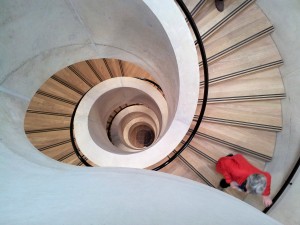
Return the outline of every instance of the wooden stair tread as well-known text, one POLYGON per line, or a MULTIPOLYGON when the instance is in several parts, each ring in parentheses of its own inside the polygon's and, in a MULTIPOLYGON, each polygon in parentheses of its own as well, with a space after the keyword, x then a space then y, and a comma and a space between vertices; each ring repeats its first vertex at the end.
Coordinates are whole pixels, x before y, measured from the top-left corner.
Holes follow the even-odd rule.
POLYGON ((44 147, 68 140, 70 140, 70 131, 68 130, 62 130, 60 131, 52 131, 45 133, 36 133, 26 134, 31 143, 37 148, 44 148, 44 147))
POLYGON ((77 89, 84 93, 86 93, 91 87, 88 85, 81 79, 77 76, 68 68, 64 68, 56 73, 55 76, 56 76, 63 80, 67 83, 70 84, 77 89))
MULTIPOLYGON (((278 131, 282 128, 281 104, 280 100, 271 100, 267 101, 256 101, 234 102, 211 104, 207 105, 204 117, 204 121, 220 123, 239 126, 251 127, 257 129, 262 129, 278 131)), ((196 112, 198 116, 202 105, 199 105, 196 112)))
POLYGON ((221 178, 222 180, 222 176, 215 171, 215 163, 211 162, 204 158, 200 155, 189 149, 187 149, 183 151, 181 155, 183 157, 198 171, 214 186, 212 187, 218 187, 218 185, 221 178))
MULTIPOLYGON (((196 152, 201 155, 208 160, 209 160, 216 163, 220 158, 230 154, 238 154, 239 152, 231 148, 217 143, 201 137, 197 136, 195 136, 189 145, 188 148, 196 152)), ((248 154, 243 154, 248 161, 255 166, 260 169, 263 170, 265 166, 265 161, 262 160, 252 156, 248 154)), ((184 139, 184 141, 186 141, 188 137, 187 135, 184 139)))
POLYGON ((124 76, 129 77, 139 77, 149 79, 154 81, 153 77, 146 71, 140 67, 136 66, 136 65, 129 62, 123 61, 122 60, 122 64, 124 75, 124 76))
POLYGON ((184 0, 184 2, 186 6, 190 12, 192 14, 197 13, 197 12, 199 9, 200 8, 196 6, 199 4, 200 4, 200 7, 203 6, 206 1, 207 0, 184 0))
POLYGON ((232 148, 238 151, 247 153, 262 159, 269 160, 272 158, 275 142, 276 136, 275 132, 254 129, 242 127, 232 126, 214 123, 202 122, 197 134, 203 137, 232 148))
POLYGON ((204 42, 206 52, 209 63, 227 54, 236 50, 240 47, 249 43, 273 31, 273 28, 271 24, 260 9, 254 4, 252 4, 236 16, 234 20, 231 20, 223 26, 205 41, 204 42))
MULTIPOLYGON (((278 68, 273 68, 268 70, 257 72, 257 73, 235 78, 233 79, 220 82, 210 87, 208 97, 210 102, 223 100, 226 101, 226 97, 230 102, 230 99, 242 100, 244 99, 249 100, 257 100, 269 98, 270 99, 278 98, 282 98, 285 96, 284 89, 280 72, 278 68)), ((201 89, 199 97, 203 95, 201 89)))
POLYGON ((94 60, 88 60, 90 64, 91 64, 94 69, 99 75, 103 81, 108 79, 112 78, 112 77, 109 70, 111 69, 109 68, 107 63, 105 59, 96 59, 94 60))
POLYGON ((106 61, 106 63, 111 73, 112 77, 120 77, 124 76, 123 71, 124 70, 121 70, 120 64, 120 60, 114 59, 105 59, 106 61))
MULTIPOLYGON (((218 82, 251 73, 281 65, 282 61, 279 53, 275 44, 270 36, 268 35, 239 49, 239 50, 227 55, 220 59, 212 63, 209 67, 209 79, 210 83, 218 82)), ((200 69, 200 74, 204 74, 202 66, 200 69)))
POLYGON ((159 171, 165 173, 172 174, 178 176, 184 177, 201 183, 205 183, 204 182, 200 177, 178 158, 177 157, 174 161, 159 171))
POLYGON ((28 109, 31 110, 41 111, 59 113, 72 114, 75 106, 54 100, 52 101, 48 98, 44 96, 39 95, 35 95, 31 100, 30 105, 29 103, 28 109))
POLYGON ((28 130, 45 129, 50 128, 65 127, 70 126, 71 117, 61 116, 52 115, 48 115, 32 113, 26 113, 24 124, 24 128, 26 132, 28 130))
POLYGON ((73 165, 77 165, 80 161, 76 154, 75 153, 75 152, 69 156, 65 159, 60 161, 61 162, 73 165))
POLYGON ((59 83, 52 79, 48 79, 40 88, 39 91, 43 91, 50 94, 67 99, 72 101, 77 102, 80 100, 81 96, 81 95, 77 93, 63 85, 59 83))
POLYGON ((87 63, 87 61, 84 61, 74 64, 73 65, 74 68, 84 77, 88 84, 91 84, 89 85, 94 86, 101 82, 101 81, 97 76, 97 74, 95 74, 94 69, 91 64, 87 63))
POLYGON ((71 143, 67 143, 56 147, 50 148, 43 151, 42 152, 49 157, 54 159, 57 160, 66 155, 72 152, 73 152, 73 148, 71 143))
POLYGON ((224 8, 223 12, 220 12, 216 9, 214 1, 210 1, 206 3, 206 4, 202 9, 194 18, 195 21, 198 28, 198 29, 202 35, 203 39, 204 40, 217 31, 217 29, 223 26, 227 22, 233 18, 253 2, 255 2, 252 0, 228 0, 224 1, 224 8))

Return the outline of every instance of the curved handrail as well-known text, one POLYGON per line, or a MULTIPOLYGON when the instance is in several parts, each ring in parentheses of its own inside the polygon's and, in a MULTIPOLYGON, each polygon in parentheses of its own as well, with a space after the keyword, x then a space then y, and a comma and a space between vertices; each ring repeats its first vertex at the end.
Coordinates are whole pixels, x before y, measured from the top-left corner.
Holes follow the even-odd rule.
POLYGON ((77 103, 74 109, 71 117, 70 126, 70 132, 71 142, 76 155, 85 166, 91 167, 93 166, 89 164, 81 155, 79 150, 76 145, 75 141, 74 132, 73 134, 74 126, 74 120, 77 109, 81 101, 87 92, 80 98, 80 99, 77 103))
POLYGON ((296 163, 287 179, 281 188, 277 193, 273 199, 272 198, 273 204, 270 206, 265 208, 262 212, 266 214, 273 206, 276 202, 281 196, 287 187, 288 185, 292 185, 292 183, 291 182, 294 176, 298 170, 298 169, 300 165, 300 157, 299 157, 297 162, 296 163))
POLYGON ((159 85, 155 82, 151 80, 146 78, 134 77, 135 78, 141 80, 146 81, 152 84, 158 88, 156 89, 160 89, 158 90, 162 91, 162 88, 159 86, 161 85, 159 85))
POLYGON ((203 64, 204 76, 204 90, 202 107, 197 121, 195 126, 188 139, 180 149, 171 157, 165 162, 159 166, 158 166, 151 170, 157 171, 163 168, 169 164, 178 156, 182 153, 189 144, 194 137, 203 119, 204 114, 206 107, 208 95, 208 79, 209 81, 208 66, 207 59, 204 46, 199 32, 195 23, 192 17, 192 16, 186 6, 183 2, 182 0, 176 0, 177 3, 181 8, 189 22, 196 37, 197 43, 200 49, 203 64))

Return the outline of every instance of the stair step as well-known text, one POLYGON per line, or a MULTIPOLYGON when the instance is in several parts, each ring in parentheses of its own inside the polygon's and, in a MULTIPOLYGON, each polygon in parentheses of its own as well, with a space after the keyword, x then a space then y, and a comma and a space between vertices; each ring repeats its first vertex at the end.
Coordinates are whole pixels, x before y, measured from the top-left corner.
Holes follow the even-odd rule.
POLYGON ((37 113, 26 113, 25 119, 24 122, 24 127, 25 131, 32 130, 48 129, 60 127, 66 127, 70 126, 71 117, 69 116, 62 116, 45 114, 37 113))
POLYGON ((43 151, 42 152, 47 155, 47 156, 56 160, 61 159, 69 154, 74 152, 75 153, 73 150, 72 144, 70 142, 51 148, 47 149, 43 151))
MULTIPOLYGON (((203 138, 199 136, 195 136, 188 146, 187 148, 195 152, 210 161, 216 163, 220 158, 230 154, 238 154, 239 152, 231 148, 217 143, 218 142, 211 141, 208 139, 203 138)), ((264 169, 265 165, 265 161, 262 160, 252 156, 248 154, 243 154, 251 164, 262 170, 264 169)), ((189 136, 185 136, 184 141, 186 141, 187 140, 189 136)))
MULTIPOLYGON (((257 73, 235 78, 233 79, 220 82, 210 87, 209 91, 208 100, 209 103, 223 102, 240 101, 260 100, 273 99, 281 99, 285 97, 284 89, 282 81, 280 72, 278 68, 272 68, 272 69, 261 71, 257 73)), ((203 96, 203 92, 201 89, 199 96, 203 96)), ((199 103, 201 103, 203 99, 199 99, 199 103)))
MULTIPOLYGON (((276 133, 274 132, 241 127, 219 124, 216 123, 202 122, 200 127, 196 135, 210 140, 231 148, 237 151, 248 154, 267 161, 271 160, 273 154, 276 137, 276 133)), ((195 121, 192 125, 194 126, 195 121)))
POLYGON ((190 12, 192 16, 195 16, 205 4, 208 1, 206 0, 184 0, 184 2, 186 6, 190 12))
POLYGON ((104 62, 109 72, 111 77, 113 78, 114 77, 120 77, 124 76, 123 71, 124 70, 121 70, 120 64, 120 60, 114 59, 103 59, 104 62))
POLYGON ((40 95, 35 95, 31 100, 31 101, 28 107, 28 110, 41 111, 57 113, 70 114, 72 114, 74 109, 74 106, 66 103, 54 100, 52 101, 48 99, 50 98, 40 95))
POLYGON ((200 183, 206 184, 196 173, 181 160, 180 159, 178 156, 174 161, 159 171, 165 173, 172 174, 177 176, 184 177, 188 179, 196 181, 200 183))
MULTIPOLYGON (((86 93, 91 87, 75 74, 74 73, 73 71, 68 68, 65 68, 57 72, 54 76, 62 80, 70 85, 71 85, 75 88, 83 93, 86 93)), ((73 70, 75 71, 74 67, 73 70)))
MULTIPOLYGON (((280 131, 282 128, 281 103, 280 100, 270 100, 268 101, 255 101, 235 102, 212 104, 208 104, 206 108, 205 114, 203 118, 204 121, 226 124, 237 126, 248 127, 257 129, 261 129, 273 131, 280 131)), ((198 105, 196 113, 199 114, 201 109, 202 105, 198 105)), ((198 115, 194 115, 194 120, 198 118, 198 115)))
POLYGON ((39 90, 40 92, 44 92, 49 94, 55 96, 65 99, 75 102, 78 102, 82 96, 82 95, 77 93, 71 89, 56 81, 52 79, 48 79, 40 88, 39 90))
POLYGON ((83 61, 72 65, 72 68, 76 70, 77 77, 80 73, 80 77, 84 78, 85 79, 81 79, 90 87, 92 87, 96 85, 102 81, 101 77, 99 75, 96 71, 92 64, 87 61, 83 61))
MULTIPOLYGON (((216 61, 209 66, 209 83, 212 84, 222 81, 240 76, 246 75, 275 67, 278 67, 283 64, 279 53, 275 44, 270 36, 268 35, 239 49, 239 51, 236 51, 216 61)), ((200 74, 204 74, 202 66, 200 69, 200 74)), ((200 83, 201 87, 203 84, 203 80, 200 83)))
POLYGON ((124 76, 129 77, 136 77, 145 78, 150 80, 155 81, 153 77, 146 71, 140 67, 136 66, 136 65, 126 61, 122 61, 121 63, 123 70, 124 76))
POLYGON ((186 161, 202 175, 208 184, 210 186, 214 187, 218 187, 218 185, 221 178, 222 180, 222 176, 217 173, 216 174, 215 168, 216 164, 204 158, 200 155, 193 151, 189 149, 187 149, 183 151, 181 155, 186 161))
POLYGON ((97 59, 93 60, 88 60, 91 65, 93 68, 101 78, 103 81, 108 79, 112 78, 112 75, 110 69, 106 60, 104 59, 97 59))
MULTIPOLYGON (((255 4, 252 4, 236 16, 234 20, 231 20, 223 26, 205 41, 204 40, 204 44, 209 64, 210 63, 219 58, 223 57, 228 54, 252 42, 253 41, 263 37, 272 32, 274 28, 269 21, 262 12, 255 4)), ((200 62, 198 66, 202 66, 202 62, 200 62)), ((200 54, 198 48, 198 54, 200 54)))
POLYGON ((55 144, 69 140, 70 140, 70 130, 63 130, 59 131, 53 131, 47 132, 46 136, 45 133, 34 133, 26 134, 31 143, 38 149, 46 148, 47 150, 47 146, 55 145, 55 144))
POLYGON ((215 32, 236 16, 241 12, 247 7, 255 1, 253 0, 227 0, 225 1, 224 2, 224 8, 223 12, 219 12, 216 8, 215 5, 215 1, 208 1, 199 13, 195 14, 194 19, 199 30, 203 41, 204 41, 215 32))
POLYGON ((46 98, 48 98, 49 102, 54 102, 52 101, 56 102, 54 103, 59 102, 67 104, 74 106, 76 106, 76 105, 78 101, 74 100, 73 101, 66 98, 61 97, 54 94, 49 93, 41 90, 38 90, 36 93, 36 95, 42 96, 46 98))

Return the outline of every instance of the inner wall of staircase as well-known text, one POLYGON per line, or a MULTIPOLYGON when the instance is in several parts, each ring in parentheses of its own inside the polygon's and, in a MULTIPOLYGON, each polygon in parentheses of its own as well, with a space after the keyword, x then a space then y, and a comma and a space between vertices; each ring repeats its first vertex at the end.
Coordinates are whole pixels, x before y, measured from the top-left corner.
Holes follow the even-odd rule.
MULTIPOLYGON (((159 144, 163 139, 167 129, 166 125, 168 122, 168 109, 166 100, 158 90, 154 86, 147 82, 135 78, 127 77, 116 77, 102 82, 93 87, 82 99, 77 109, 74 121, 74 131, 77 145, 83 154, 96 164, 100 166, 123 167, 146 167, 155 163, 162 159, 158 157, 161 153, 170 151, 167 147, 170 143, 159 144), (136 151, 134 152, 124 151, 116 146, 108 139, 106 127, 107 121, 110 115, 115 108, 125 103, 129 105, 136 103, 149 107, 154 113, 159 125, 157 128, 158 136, 156 142, 148 148, 143 149, 143 151, 136 151)), ((135 119, 147 122, 143 115, 140 119, 137 117, 132 117, 123 124, 118 124, 119 130, 125 130, 138 123, 135 119)), ((128 139, 128 134, 122 132, 119 137, 123 136, 123 140, 128 139)), ((123 145, 127 142, 125 141, 123 145)))

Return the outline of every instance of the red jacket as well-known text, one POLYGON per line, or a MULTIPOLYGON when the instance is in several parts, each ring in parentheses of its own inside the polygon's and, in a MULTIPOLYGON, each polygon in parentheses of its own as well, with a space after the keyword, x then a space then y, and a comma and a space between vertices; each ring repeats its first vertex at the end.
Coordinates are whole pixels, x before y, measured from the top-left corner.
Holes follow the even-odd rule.
POLYGON ((240 185, 246 180, 249 175, 254 174, 262 174, 266 177, 267 183, 265 191, 263 193, 264 196, 268 196, 270 193, 270 191, 271 177, 269 173, 262 171, 252 165, 240 154, 237 154, 231 157, 223 157, 219 159, 216 165, 216 170, 223 175, 227 183, 231 183, 233 181, 237 182, 240 185))

